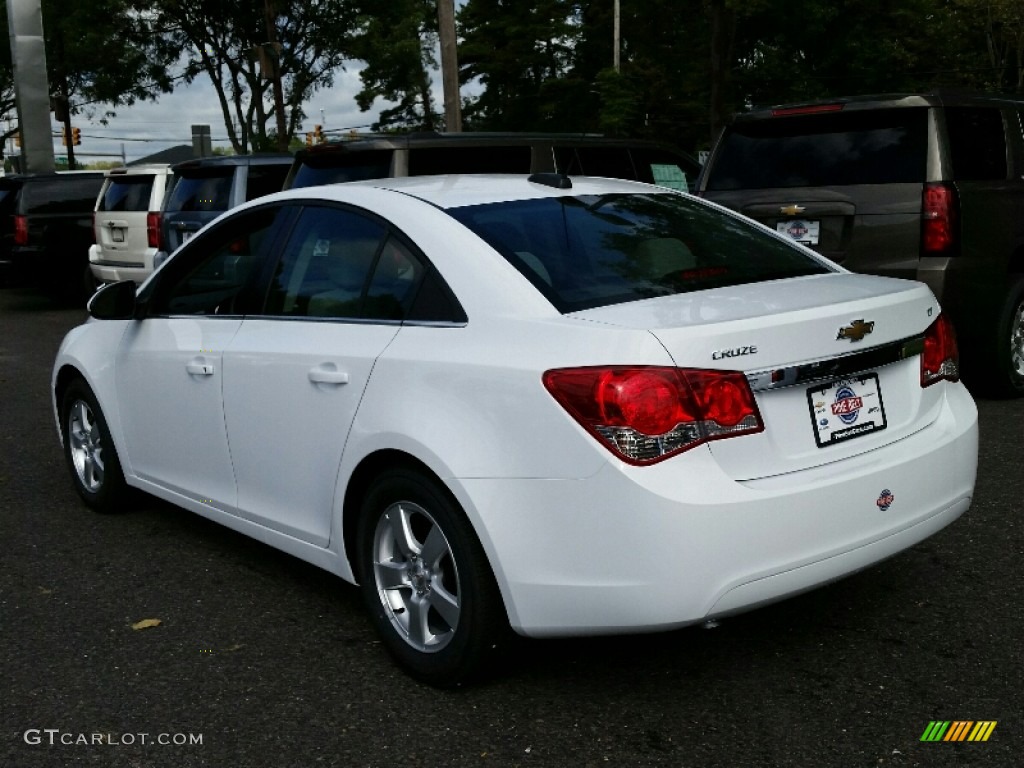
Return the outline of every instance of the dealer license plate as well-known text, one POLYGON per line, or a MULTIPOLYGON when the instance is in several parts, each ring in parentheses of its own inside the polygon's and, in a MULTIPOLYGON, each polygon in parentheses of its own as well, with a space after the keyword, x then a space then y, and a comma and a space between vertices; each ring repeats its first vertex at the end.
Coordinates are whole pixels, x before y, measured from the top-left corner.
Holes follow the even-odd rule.
POLYGON ((117 228, 113 228, 110 230, 112 238, 112 242, 117 243, 123 243, 125 240, 124 230, 117 228))
POLYGON ((796 241, 805 245, 817 245, 819 241, 820 227, 820 221, 814 220, 795 219, 778 222, 776 226, 778 232, 787 236, 796 241))
POLYGON ((886 418, 877 374, 870 373, 838 380, 808 390, 807 393, 817 446, 824 447, 886 428, 886 418))

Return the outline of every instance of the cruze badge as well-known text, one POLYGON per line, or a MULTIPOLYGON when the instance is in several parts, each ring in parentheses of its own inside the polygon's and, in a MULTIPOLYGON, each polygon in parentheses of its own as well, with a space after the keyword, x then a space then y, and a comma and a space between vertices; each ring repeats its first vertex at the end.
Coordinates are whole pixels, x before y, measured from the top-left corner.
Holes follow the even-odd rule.
POLYGON ((758 351, 756 346, 743 346, 729 349, 717 350, 713 352, 711 356, 713 360, 718 360, 742 356, 757 354, 758 351))
POLYGON ((796 204, 792 204, 780 207, 780 212, 782 215, 793 216, 803 213, 807 208, 796 204))
POLYGON ((861 341, 867 335, 873 331, 874 321, 865 322, 862 318, 851 322, 850 326, 840 327, 836 340, 847 339, 853 342, 861 341))

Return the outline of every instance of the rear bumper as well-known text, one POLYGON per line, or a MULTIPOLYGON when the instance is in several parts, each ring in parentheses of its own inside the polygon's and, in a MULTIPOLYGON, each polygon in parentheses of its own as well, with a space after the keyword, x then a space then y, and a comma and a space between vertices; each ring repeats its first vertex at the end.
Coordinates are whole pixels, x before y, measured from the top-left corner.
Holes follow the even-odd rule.
POLYGON ((814 469, 743 483, 729 479, 704 447, 652 467, 605 466, 595 477, 579 480, 464 480, 455 487, 476 526, 498 579, 514 629, 532 637, 667 629, 749 609, 838 579, 904 550, 951 523, 970 506, 977 464, 977 411, 964 387, 951 385, 938 419, 922 431, 870 453, 814 469), (894 496, 888 510, 877 502, 885 489, 894 496))
POLYGON ((143 255, 143 261, 141 265, 135 262, 121 262, 113 260, 106 260, 98 246, 94 245, 89 248, 89 260, 92 273, 96 280, 105 283, 109 283, 130 280, 140 283, 146 279, 154 270, 154 260, 158 252, 154 249, 147 250, 143 255))

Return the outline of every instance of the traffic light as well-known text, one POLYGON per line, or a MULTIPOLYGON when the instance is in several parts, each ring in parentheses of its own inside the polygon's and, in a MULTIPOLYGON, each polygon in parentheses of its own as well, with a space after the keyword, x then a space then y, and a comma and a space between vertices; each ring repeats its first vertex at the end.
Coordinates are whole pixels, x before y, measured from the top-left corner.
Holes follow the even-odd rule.
POLYGON ((79 146, 81 143, 81 132, 79 128, 75 127, 76 128, 72 128, 72 141, 74 146, 79 146))
POLYGON ((315 143, 320 144, 323 140, 323 136, 322 125, 316 124, 314 127, 314 132, 315 143))
POLYGON ((21 136, 20 132, 17 132, 14 136, 15 146, 19 148, 22 146, 21 141, 21 136))
POLYGON ((312 146, 314 142, 314 134, 311 132, 305 132, 305 140, 306 146, 312 146))
POLYGON ((67 129, 66 127, 62 127, 62 145, 67 146, 68 142, 67 129))

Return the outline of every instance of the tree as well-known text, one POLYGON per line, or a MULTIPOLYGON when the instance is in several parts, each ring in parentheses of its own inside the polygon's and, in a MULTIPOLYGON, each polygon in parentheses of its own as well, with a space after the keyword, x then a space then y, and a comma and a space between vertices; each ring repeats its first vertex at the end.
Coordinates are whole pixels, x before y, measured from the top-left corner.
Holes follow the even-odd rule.
POLYGON ((286 148, 305 116, 300 106, 317 89, 330 86, 348 54, 355 17, 354 3, 349 0, 153 0, 153 10, 164 31, 164 38, 190 54, 183 73, 188 82, 205 73, 214 86, 231 143, 237 153, 286 148))
POLYGON ((367 64, 359 74, 364 87, 356 96, 356 102, 362 111, 368 111, 378 96, 397 105, 382 111, 375 126, 378 131, 396 128, 434 130, 438 122, 431 91, 430 71, 438 66, 433 51, 437 42, 437 13, 435 0, 368 0, 364 5, 352 47, 353 55, 367 64))
POLYGON ((589 85, 566 79, 574 59, 574 50, 580 34, 579 4, 563 0, 539 0, 532 2, 509 0, 469 0, 458 15, 463 41, 459 50, 460 69, 463 83, 478 78, 485 90, 465 110, 466 120, 491 129, 534 130, 564 129, 565 86, 572 85, 571 90, 589 85))

